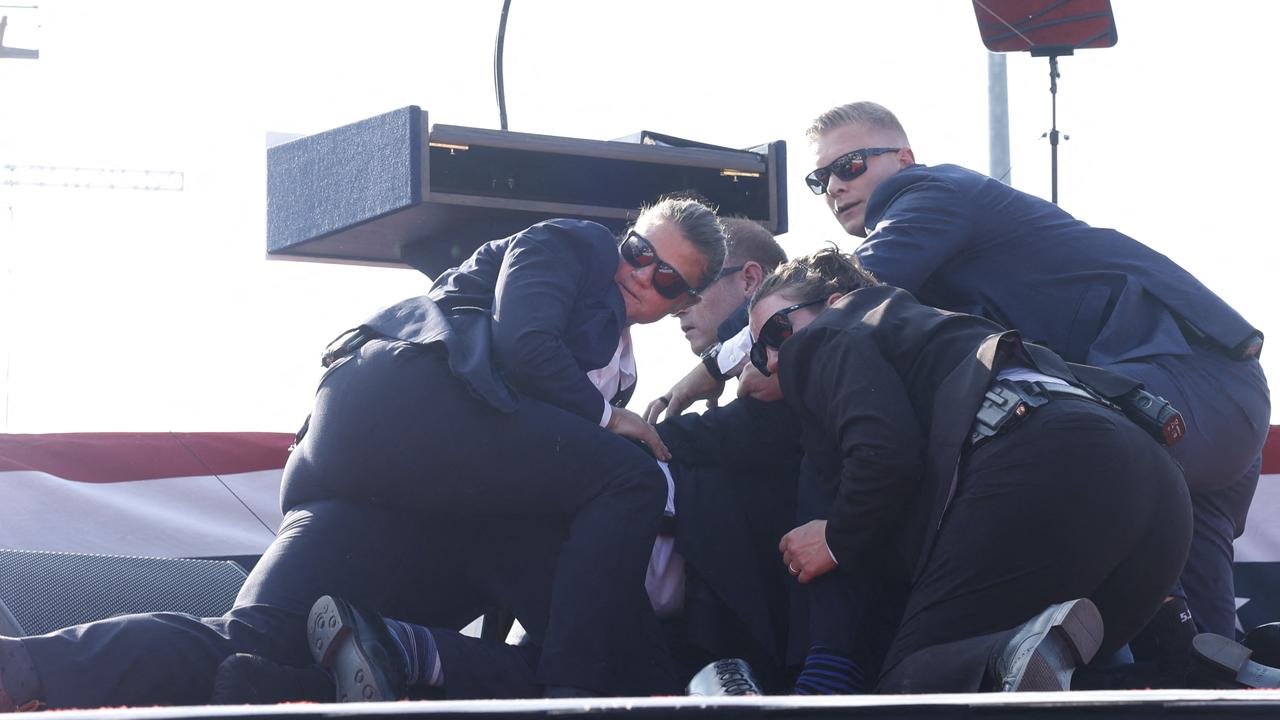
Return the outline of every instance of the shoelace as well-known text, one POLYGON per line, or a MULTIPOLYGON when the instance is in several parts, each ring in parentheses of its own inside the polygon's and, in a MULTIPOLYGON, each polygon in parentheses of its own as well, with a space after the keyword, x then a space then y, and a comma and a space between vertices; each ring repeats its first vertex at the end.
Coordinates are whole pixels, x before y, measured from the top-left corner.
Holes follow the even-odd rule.
POLYGON ((723 661, 716 664, 715 668, 717 677, 726 695, 751 695, 758 694, 755 682, 742 668, 738 663, 731 661, 723 661))

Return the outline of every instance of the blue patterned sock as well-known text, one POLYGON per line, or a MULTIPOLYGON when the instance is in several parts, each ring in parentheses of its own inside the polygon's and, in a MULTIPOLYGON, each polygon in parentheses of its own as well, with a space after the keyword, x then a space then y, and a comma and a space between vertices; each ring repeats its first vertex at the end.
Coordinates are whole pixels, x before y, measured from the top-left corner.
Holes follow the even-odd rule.
POLYGON ((816 695, 861 694, 868 692, 862 669, 851 659, 844 654, 820 645, 815 645, 810 650, 805 660, 804 666, 794 685, 794 693, 798 695, 816 695))
POLYGON ((443 686, 443 672, 437 646, 431 633, 427 628, 406 622, 384 618, 384 623, 398 646, 405 661, 406 673, 406 685, 411 686, 419 686, 438 687, 443 686))

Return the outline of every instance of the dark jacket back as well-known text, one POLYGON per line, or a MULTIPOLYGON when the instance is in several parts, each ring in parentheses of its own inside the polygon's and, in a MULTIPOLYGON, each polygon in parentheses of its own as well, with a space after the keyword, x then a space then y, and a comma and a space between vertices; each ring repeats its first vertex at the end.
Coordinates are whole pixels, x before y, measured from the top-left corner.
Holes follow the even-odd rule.
POLYGON ((788 340, 781 348, 780 379, 784 395, 800 417, 805 449, 836 494, 827 529, 827 540, 840 566, 885 571, 904 581, 913 576, 943 517, 952 492, 960 457, 984 393, 1000 370, 1015 364, 1073 383, 1094 385, 1106 395, 1118 395, 1139 384, 1134 380, 1098 369, 1071 366, 1046 348, 1022 342, 1017 331, 1009 331, 984 318, 940 310, 920 303, 909 293, 886 285, 851 292, 788 340))
POLYGON ((908 167, 885 180, 869 198, 865 222, 871 232, 855 253, 880 281, 908 290, 928 305, 984 316, 1023 333, 1025 339, 1048 346, 1071 362, 1101 365, 1146 356, 1190 352, 1179 321, 1191 325, 1228 350, 1242 344, 1256 330, 1220 298, 1169 258, 1114 230, 1090 227, 1052 203, 1012 188, 982 174, 952 165, 908 167))

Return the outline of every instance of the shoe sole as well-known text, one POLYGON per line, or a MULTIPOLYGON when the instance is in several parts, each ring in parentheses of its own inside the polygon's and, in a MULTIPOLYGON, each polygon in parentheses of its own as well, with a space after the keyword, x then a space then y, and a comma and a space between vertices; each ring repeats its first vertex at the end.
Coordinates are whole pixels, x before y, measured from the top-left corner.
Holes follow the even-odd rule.
POLYGON ((1192 639, 1193 653, 1211 668, 1217 677, 1242 688, 1271 689, 1280 688, 1280 670, 1251 660, 1252 652, 1249 648, 1225 637, 1204 632, 1192 639))
POLYGON ((313 605, 308 617, 307 632, 308 646, 314 660, 332 673, 336 689, 337 702, 363 702, 392 701, 398 699, 381 672, 365 653, 356 630, 357 624, 348 607, 330 596, 322 596, 313 605))
POLYGON ((1104 629, 1102 619, 1095 605, 1089 599, 1079 599, 1063 605, 1056 610, 1049 629, 1038 643, 1019 674, 1006 683, 1006 689, 1016 692, 1069 690, 1071 678, 1075 668, 1090 662, 1102 644, 1104 629))

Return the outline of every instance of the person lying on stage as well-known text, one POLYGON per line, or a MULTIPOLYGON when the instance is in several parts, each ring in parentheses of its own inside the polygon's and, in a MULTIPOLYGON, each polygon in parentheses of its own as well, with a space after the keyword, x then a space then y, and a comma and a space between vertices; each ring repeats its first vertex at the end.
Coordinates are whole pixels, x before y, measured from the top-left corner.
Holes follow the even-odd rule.
POLYGON ((829 250, 785 264, 761 286, 751 304, 752 363, 764 373, 778 373, 783 396, 800 417, 806 454, 820 470, 815 496, 825 499, 826 516, 791 530, 779 545, 790 572, 809 589, 812 639, 819 644, 796 684, 836 693, 861 684, 864 672, 880 693, 1069 689, 1073 670, 1101 653, 1105 658, 1129 641, 1159 608, 1185 559, 1191 535, 1191 508, 1180 470, 1162 447, 1107 400, 1135 388, 1136 381, 1091 367, 1066 364, 1060 357, 985 319, 924 306, 907 292, 878 283, 852 256, 829 250), (867 655, 858 636, 865 614, 874 610, 860 594, 867 587, 890 587, 902 612, 877 669, 850 660, 867 655))
MULTIPOLYGON (((313 413, 283 473, 281 529, 225 617, 205 619, 166 613, 119 617, 23 639, 0 638, 0 703, 4 708, 203 703, 209 699, 219 663, 235 654, 251 654, 291 667, 318 660, 332 669, 340 697, 389 700, 404 686, 444 683, 447 696, 487 695, 483 677, 468 683, 462 660, 450 671, 450 654, 470 651, 483 641, 459 637, 451 621, 440 631, 365 615, 405 609, 407 619, 458 618, 441 610, 453 594, 525 597, 517 615, 541 653, 528 685, 549 696, 673 692, 679 689, 644 590, 645 575, 667 496, 666 480, 652 458, 670 458, 658 434, 640 416, 620 407, 636 379, 627 327, 652 322, 697 301, 699 291, 716 278, 724 258, 723 230, 713 211, 696 201, 667 199, 645 209, 620 242, 605 227, 585 221, 553 220, 481 247, 470 259, 436 279, 427 295, 391 306, 331 344, 313 413), (470 559, 491 560, 513 547, 543 573, 480 577, 462 588, 440 574, 470 559), (413 674, 401 685, 361 674, 351 665, 400 648, 403 665, 413 674), (568 519, 563 537, 546 537, 556 518, 568 519), (420 577, 439 581, 423 588, 420 577)), ((504 645, 470 654, 524 652, 504 645)))

